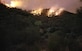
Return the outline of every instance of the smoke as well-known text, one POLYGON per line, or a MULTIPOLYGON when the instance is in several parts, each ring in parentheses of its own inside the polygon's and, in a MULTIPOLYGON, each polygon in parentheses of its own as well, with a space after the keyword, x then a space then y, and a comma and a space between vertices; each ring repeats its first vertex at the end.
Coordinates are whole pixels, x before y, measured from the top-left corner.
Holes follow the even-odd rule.
MULTIPOLYGON (((22 4, 19 8, 23 9, 24 10, 31 10, 39 8, 44 8, 44 9, 48 8, 55 7, 55 6, 61 8, 61 7, 70 12, 75 13, 76 9, 80 7, 81 5, 82 7, 81 3, 82 4, 79 0, 14 0, 17 1, 21 1, 22 3, 22 4)), ((4 1, 7 3, 10 3, 11 0, 1 0, 4 1)))

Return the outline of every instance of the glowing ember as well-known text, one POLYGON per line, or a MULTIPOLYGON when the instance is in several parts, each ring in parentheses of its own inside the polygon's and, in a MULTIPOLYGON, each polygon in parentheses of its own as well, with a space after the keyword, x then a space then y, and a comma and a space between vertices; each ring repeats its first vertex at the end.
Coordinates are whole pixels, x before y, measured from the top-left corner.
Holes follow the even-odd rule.
POLYGON ((10 4, 4 4, 7 6, 13 8, 11 7, 16 7, 21 6, 22 3, 19 1, 11 1, 10 4))
POLYGON ((41 14, 43 10, 44 9, 40 8, 32 11, 30 12, 34 15, 41 15, 41 14))

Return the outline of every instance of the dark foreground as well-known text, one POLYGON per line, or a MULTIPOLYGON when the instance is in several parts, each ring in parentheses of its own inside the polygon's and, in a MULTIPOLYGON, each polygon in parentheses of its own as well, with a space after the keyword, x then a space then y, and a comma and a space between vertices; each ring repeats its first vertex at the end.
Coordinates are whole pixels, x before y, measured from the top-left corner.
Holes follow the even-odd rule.
POLYGON ((82 51, 82 31, 81 33, 82 29, 82 9, 79 9, 77 12, 77 14, 74 14, 64 11, 62 15, 58 16, 53 16, 50 18, 49 18, 43 14, 44 15, 38 16, 34 16, 31 14, 25 11, 23 11, 19 9, 13 8, 9 8, 5 6, 2 4, 0 4, 0 40, 1 38, 0 43, 1 48, 0 51, 44 51, 42 50, 49 51, 82 51))

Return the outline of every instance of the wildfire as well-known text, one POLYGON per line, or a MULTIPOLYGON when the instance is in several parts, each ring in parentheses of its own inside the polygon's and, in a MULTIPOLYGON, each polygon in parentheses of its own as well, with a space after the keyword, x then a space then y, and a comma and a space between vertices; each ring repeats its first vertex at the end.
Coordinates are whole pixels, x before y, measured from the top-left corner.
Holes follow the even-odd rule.
POLYGON ((10 2, 10 4, 5 3, 5 5, 8 7, 12 7, 10 8, 15 7, 21 6, 22 3, 19 1, 14 1, 14 0, 10 2))
POLYGON ((64 8, 60 8, 56 7, 53 8, 54 7, 50 8, 47 14, 48 17, 57 16, 61 14, 63 12, 64 8))
POLYGON ((54 7, 50 8, 47 14, 48 17, 50 17, 54 15, 57 9, 57 7, 54 7))
MULTIPOLYGON (((61 8, 57 6, 53 7, 51 7, 46 14, 47 14, 48 17, 57 16, 61 14, 63 12, 64 8, 61 8)), ((11 0, 10 3, 5 3, 4 1, 4 4, 8 7, 12 8, 15 7, 19 7, 23 5, 21 1, 17 0, 11 0)), ((34 15, 41 15, 43 11, 43 8, 37 8, 39 9, 32 10, 30 13, 34 15)))
POLYGON ((41 15, 41 14, 43 10, 44 9, 40 8, 32 11, 30 12, 34 15, 41 15))
POLYGON ((60 8, 60 9, 56 11, 55 15, 57 16, 61 14, 64 10, 64 8, 60 8))
MULTIPOLYGON (((54 7, 53 7, 49 9, 47 13, 47 15, 48 17, 57 16, 61 14, 63 12, 64 8, 54 7)), ((40 8, 35 10, 34 10, 30 12, 31 14, 36 15, 41 15, 41 14, 43 10, 44 9, 40 8)))
MULTIPOLYGON (((47 13, 47 15, 48 17, 57 16, 61 14, 63 12, 64 8, 53 7, 49 9, 47 13)), ((40 8, 35 10, 34 10, 30 12, 31 14, 36 15, 41 15, 41 14, 43 10, 44 9, 40 8)))

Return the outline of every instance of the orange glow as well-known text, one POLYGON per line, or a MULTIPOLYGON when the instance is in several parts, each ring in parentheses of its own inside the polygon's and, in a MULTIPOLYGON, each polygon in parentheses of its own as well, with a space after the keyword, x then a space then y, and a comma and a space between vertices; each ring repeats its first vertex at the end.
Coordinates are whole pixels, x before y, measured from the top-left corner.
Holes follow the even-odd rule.
POLYGON ((61 14, 64 10, 64 8, 60 8, 56 7, 53 8, 54 7, 50 8, 47 14, 48 17, 57 16, 61 14))
POLYGON ((10 7, 10 5, 8 4, 4 4, 8 7, 10 7))
POLYGON ((49 17, 53 16, 56 11, 58 8, 57 7, 53 7, 51 8, 50 8, 47 14, 48 18, 49 17))
POLYGON ((12 8, 13 7, 17 7, 21 6, 22 2, 18 1, 11 1, 10 4, 6 4, 5 2, 5 5, 12 8))
MULTIPOLYGON (((59 15, 63 12, 64 8, 61 8, 57 6, 53 6, 55 7, 51 7, 46 14, 46 16, 50 17, 54 16, 58 16, 59 15)), ((24 5, 21 3, 23 2, 15 0, 11 0, 10 3, 5 3, 4 1, 4 4, 8 7, 12 8, 17 7, 17 8, 24 5)), ((43 11, 43 8, 37 8, 39 9, 32 10, 30 13, 34 15, 41 15, 43 11)))
MULTIPOLYGON (((48 17, 56 16, 60 15, 63 11, 64 9, 63 8, 53 7, 49 9, 47 13, 46 13, 48 17)), ((41 14, 43 10, 44 9, 40 8, 35 10, 34 10, 30 12, 31 14, 36 15, 41 15, 41 14)))
POLYGON ((57 16, 61 14, 64 10, 64 8, 60 8, 59 10, 55 12, 56 17, 57 16))
POLYGON ((40 8, 32 11, 30 12, 34 15, 41 15, 41 14, 43 10, 44 9, 40 8))

